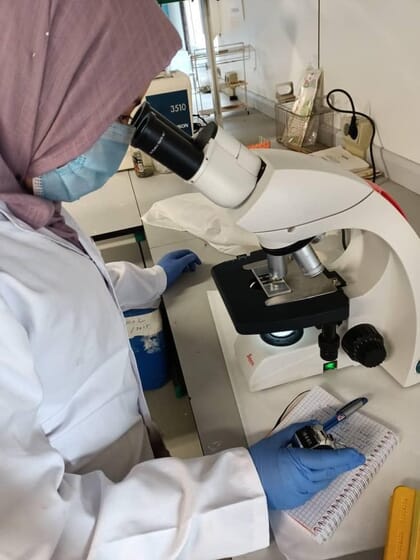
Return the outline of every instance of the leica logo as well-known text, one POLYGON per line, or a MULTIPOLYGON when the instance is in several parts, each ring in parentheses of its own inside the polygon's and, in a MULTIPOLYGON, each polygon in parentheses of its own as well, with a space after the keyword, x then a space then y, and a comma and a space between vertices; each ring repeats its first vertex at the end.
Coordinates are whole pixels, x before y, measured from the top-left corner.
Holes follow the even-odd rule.
POLYGON ((255 364, 252 354, 252 353, 246 355, 246 358, 248 362, 251 366, 254 366, 255 364))

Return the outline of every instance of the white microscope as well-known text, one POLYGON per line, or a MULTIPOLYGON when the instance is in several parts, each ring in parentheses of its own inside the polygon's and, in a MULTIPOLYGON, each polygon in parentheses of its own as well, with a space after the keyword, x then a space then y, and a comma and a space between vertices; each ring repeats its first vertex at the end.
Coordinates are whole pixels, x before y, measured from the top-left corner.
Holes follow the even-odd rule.
POLYGON ((360 178, 320 159, 284 150, 250 151, 211 122, 192 138, 144 103, 134 118, 135 131, 131 145, 143 150, 190 183, 216 204, 230 208, 237 225, 258 235, 262 250, 215 266, 212 274, 237 332, 235 353, 252 392, 351 365, 363 365, 368 368, 380 365, 405 388, 420 382, 420 239, 398 209, 388 198, 360 178), (316 242, 325 234, 338 230, 350 231, 350 240, 337 259, 325 266, 316 251, 316 242))

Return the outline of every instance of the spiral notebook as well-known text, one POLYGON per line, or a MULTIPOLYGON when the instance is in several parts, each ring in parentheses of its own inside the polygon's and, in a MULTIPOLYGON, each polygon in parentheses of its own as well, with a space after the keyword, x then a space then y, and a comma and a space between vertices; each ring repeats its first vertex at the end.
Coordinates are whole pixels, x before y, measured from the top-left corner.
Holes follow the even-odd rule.
MULTIPOLYGON (((348 447, 354 447, 366 456, 366 463, 358 468, 341 475, 324 490, 317 494, 303 506, 287 511, 288 515, 309 531, 312 536, 319 542, 324 542, 332 536, 353 505, 359 498, 375 475, 379 471, 391 452, 398 443, 397 435, 387 427, 359 412, 355 412, 351 417, 334 427, 330 432, 338 442, 348 447)), ((314 418, 323 423, 330 418, 343 403, 320 387, 313 387, 287 415, 285 421, 279 426, 279 430, 289 424, 314 418)))

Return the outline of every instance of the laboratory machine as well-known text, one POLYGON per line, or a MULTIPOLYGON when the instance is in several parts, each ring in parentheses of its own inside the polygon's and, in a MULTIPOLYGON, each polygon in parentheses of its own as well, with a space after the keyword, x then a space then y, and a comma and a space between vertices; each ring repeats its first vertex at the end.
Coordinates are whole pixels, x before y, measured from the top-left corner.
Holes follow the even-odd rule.
POLYGON ((158 75, 151 83, 144 96, 151 107, 172 122, 189 135, 193 134, 192 113, 192 98, 191 83, 187 74, 177 70, 178 71, 165 71, 158 75))
POLYGON ((216 265, 211 272, 237 332, 235 352, 251 392, 351 365, 364 365, 369 376, 369 368, 381 365, 403 388, 420 382, 420 289, 419 238, 395 203, 380 189, 335 165, 298 153, 281 150, 250 151, 214 123, 210 123, 193 137, 186 135, 145 103, 133 119, 136 130, 131 144, 149 154, 194 186, 215 203, 230 209, 232 217, 239 226, 257 235, 262 250, 216 265), (325 258, 317 248, 323 238, 336 231, 347 232, 346 241, 335 259, 325 258))

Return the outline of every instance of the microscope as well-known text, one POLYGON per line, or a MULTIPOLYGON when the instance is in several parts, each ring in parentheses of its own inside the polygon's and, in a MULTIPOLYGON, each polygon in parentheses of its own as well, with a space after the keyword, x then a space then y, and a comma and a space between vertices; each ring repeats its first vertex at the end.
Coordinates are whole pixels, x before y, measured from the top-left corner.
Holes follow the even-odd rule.
POLYGON ((144 151, 194 186, 216 204, 230 209, 234 221, 241 227, 257 235, 262 250, 216 265, 212 270, 212 275, 236 330, 235 353, 250 390, 257 391, 291 381, 354 365, 370 368, 381 365, 401 386, 407 387, 420 382, 420 286, 419 239, 396 204, 382 190, 339 167, 317 158, 285 150, 250 151, 211 121, 193 137, 189 136, 145 103, 140 107, 133 119, 135 130, 131 144, 144 151), (317 242, 330 232, 348 232, 349 239, 336 259, 325 265, 317 252, 317 242))

